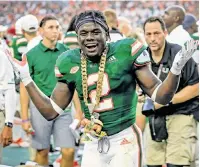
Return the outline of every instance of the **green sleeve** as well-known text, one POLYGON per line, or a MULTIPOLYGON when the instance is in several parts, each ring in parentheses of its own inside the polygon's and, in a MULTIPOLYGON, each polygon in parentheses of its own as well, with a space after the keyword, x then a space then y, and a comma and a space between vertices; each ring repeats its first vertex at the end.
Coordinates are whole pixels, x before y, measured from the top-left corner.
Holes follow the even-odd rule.
POLYGON ((72 64, 70 59, 69 56, 68 52, 69 51, 65 52, 59 56, 56 62, 55 71, 55 75, 57 78, 58 82, 62 82, 68 84, 73 81, 70 81, 70 74, 69 70, 71 65, 72 64))
POLYGON ((115 52, 120 54, 121 55, 126 56, 127 60, 133 63, 134 63, 137 58, 146 48, 146 46, 145 46, 139 41, 133 38, 128 38, 121 40, 117 42, 116 42, 114 46, 111 47, 114 48, 115 52))
POLYGON ((146 49, 146 46, 141 43, 141 42, 137 40, 132 38, 128 38, 125 42, 125 46, 128 48, 129 48, 130 52, 128 55, 128 60, 132 62, 136 67, 144 66, 149 63, 151 62, 151 60, 149 54, 146 49))

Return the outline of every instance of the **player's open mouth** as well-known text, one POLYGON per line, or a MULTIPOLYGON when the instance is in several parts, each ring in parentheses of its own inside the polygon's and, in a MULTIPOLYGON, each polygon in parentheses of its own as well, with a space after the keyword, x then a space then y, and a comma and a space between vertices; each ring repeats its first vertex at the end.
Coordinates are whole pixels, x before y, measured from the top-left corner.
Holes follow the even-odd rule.
POLYGON ((97 48, 97 44, 87 44, 86 47, 89 52, 94 52, 97 48))

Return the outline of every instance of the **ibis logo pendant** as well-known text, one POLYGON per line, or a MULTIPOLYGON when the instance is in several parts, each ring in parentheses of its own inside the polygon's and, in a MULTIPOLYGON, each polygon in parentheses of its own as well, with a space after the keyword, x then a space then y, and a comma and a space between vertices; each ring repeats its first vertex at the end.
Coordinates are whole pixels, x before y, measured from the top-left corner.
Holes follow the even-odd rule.
POLYGON ((75 74, 79 69, 79 66, 74 66, 76 67, 72 67, 70 71, 71 74, 75 74))

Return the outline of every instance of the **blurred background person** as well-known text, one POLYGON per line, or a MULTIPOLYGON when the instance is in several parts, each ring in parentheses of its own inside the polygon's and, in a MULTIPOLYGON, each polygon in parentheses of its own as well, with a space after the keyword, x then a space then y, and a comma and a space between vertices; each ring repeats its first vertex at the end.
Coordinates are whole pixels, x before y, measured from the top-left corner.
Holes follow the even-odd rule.
MULTIPOLYGON (((16 89, 16 95, 17 99, 16 106, 16 111, 14 124, 13 131, 13 142, 11 146, 14 146, 25 147, 29 144, 26 141, 26 137, 22 129, 21 125, 20 112, 21 114, 20 99, 20 82, 18 79, 15 83, 16 89)), ((11 40, 11 42, 9 43, 12 54, 16 59, 21 60, 21 56, 27 51, 27 40, 23 35, 21 25, 22 17, 24 16, 21 16, 15 23, 15 34, 11 40)))
POLYGON ((145 40, 144 33, 143 29, 139 27, 138 27, 134 29, 128 34, 127 38, 128 37, 129 38, 133 38, 137 39, 141 42, 146 46, 147 46, 147 44, 145 40))
POLYGON ((9 42, 7 38, 7 33, 8 27, 6 26, 0 25, 0 39, 6 40, 5 41, 8 46, 9 42))
MULTIPOLYGON (((183 24, 183 28, 190 34, 191 38, 193 38, 195 40, 199 40, 198 25, 198 21, 196 17, 192 14, 191 13, 187 13, 184 19, 183 24)), ((193 54, 193 58, 198 65, 199 63, 199 47, 198 50, 193 54)))
MULTIPOLYGON (((152 102, 152 109, 148 109, 147 111, 144 108, 148 101, 145 102, 143 108, 143 114, 148 113, 146 112, 152 110, 151 114, 146 115, 149 119, 149 126, 146 126, 147 130, 146 139, 146 162, 149 167, 161 167, 167 163, 167 167, 177 167, 190 166, 195 160, 195 146, 197 134, 196 133, 196 119, 198 122, 199 117, 195 114, 199 112, 199 77, 197 69, 197 65, 192 58, 186 64, 181 73, 181 77, 178 88, 173 98, 169 104, 164 106, 159 104, 155 102, 152 102)), ((151 17, 145 21, 144 26, 145 38, 148 45, 147 51, 148 51, 151 59, 151 63, 152 71, 159 77, 161 81, 165 80, 172 66, 175 57, 177 53, 181 50, 181 46, 167 42, 165 38, 167 34, 166 28, 163 20, 159 17, 151 17)))
POLYGON ((126 37, 132 32, 132 28, 130 20, 129 20, 126 18, 121 16, 119 17, 118 18, 118 27, 120 32, 126 37))
POLYGON ((183 46, 184 45, 186 41, 190 40, 191 38, 189 34, 183 27, 183 23, 185 16, 185 10, 182 6, 175 5, 168 7, 165 11, 163 17, 168 33, 168 36, 166 38, 168 42, 177 44, 181 46, 183 46))
POLYGON ((15 86, 15 82, 13 68, 8 58, 5 53, 5 49, 9 49, 5 41, 0 38, 0 164, 2 164, 2 148, 7 146, 11 144, 13 139, 12 129, 14 120, 14 116, 16 111, 16 105, 15 86))
POLYGON ((11 47, 13 51, 14 58, 16 58, 16 59, 21 61, 22 59, 21 60, 22 53, 23 55, 26 51, 27 53, 27 43, 28 43, 27 39, 23 36, 22 29, 21 25, 22 17, 18 19, 15 24, 15 32, 16 34, 13 38, 11 43, 11 47))
MULTIPOLYGON (((26 15, 21 18, 21 25, 20 25, 22 33, 24 37, 27 41, 27 52, 33 48, 37 45, 38 45, 42 38, 38 33, 39 23, 37 19, 34 15, 29 15, 26 15)), ((23 85, 24 84, 20 83, 20 97, 21 111, 22 127, 29 137, 30 138, 32 138, 28 135, 33 135, 34 131, 34 130, 31 125, 29 119, 30 115, 29 110, 29 106, 30 100, 26 90, 23 85)), ((30 156, 30 160, 33 161, 35 160, 36 150, 30 146, 29 149, 30 156)), ((30 139, 29 142, 31 142, 30 139)))
POLYGON ((109 9, 111 8, 104 10, 104 12, 103 13, 106 19, 107 24, 108 24, 110 36, 110 42, 114 42, 116 41, 124 38, 122 33, 118 30, 118 20, 116 12, 114 9, 109 9))
POLYGON ((75 31, 69 31, 71 32, 66 32, 64 35, 63 43, 68 47, 71 49, 79 48, 77 37, 77 35, 75 31))
MULTIPOLYGON (((190 34, 191 38, 193 38, 195 40, 199 40, 198 24, 198 20, 197 19, 193 14, 189 13, 187 13, 183 22, 183 28, 190 34)), ((198 167, 199 165, 199 123, 197 120, 197 137, 198 141, 197 142, 196 149, 195 164, 193 164, 193 166, 197 166, 198 167)), ((193 55, 193 58, 195 62, 199 65, 199 48, 198 46, 198 51, 197 49, 193 55)), ((198 113, 195 114, 197 114, 196 117, 199 117, 198 113)), ((198 69, 199 71, 199 68, 198 69)))

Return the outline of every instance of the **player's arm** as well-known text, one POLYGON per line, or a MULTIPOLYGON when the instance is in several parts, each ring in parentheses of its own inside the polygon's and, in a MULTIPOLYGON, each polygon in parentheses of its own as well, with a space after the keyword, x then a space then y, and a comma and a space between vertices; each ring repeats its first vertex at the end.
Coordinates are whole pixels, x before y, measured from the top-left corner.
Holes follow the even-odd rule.
POLYGON ((52 120, 64 112, 64 109, 68 106, 72 99, 74 93, 74 89, 69 87, 67 84, 60 82, 57 83, 55 88, 50 98, 43 94, 35 84, 32 80, 27 86, 26 84, 26 88, 31 99, 37 108, 44 117, 45 118, 48 120, 52 120))
POLYGON ((78 119, 80 122, 83 118, 83 112, 82 111, 80 102, 77 91, 75 90, 74 92, 73 101, 75 109, 75 119, 78 119))
POLYGON ((27 61, 26 55, 23 55, 22 60, 23 61, 19 61, 13 58, 10 52, 5 48, 4 47, 5 52, 13 66, 14 70, 19 73, 21 80, 26 88, 27 92, 28 92, 29 96, 37 108, 40 112, 47 120, 51 120, 55 118, 64 112, 63 109, 65 109, 71 101, 72 97, 74 93, 74 86, 71 84, 67 85, 66 83, 58 82, 52 94, 51 98, 48 97, 43 93, 38 88, 33 81, 30 75, 29 68, 27 61))
POLYGON ((140 68, 136 68, 136 76, 141 87, 152 99, 154 101, 160 104, 166 105, 170 102, 176 91, 179 83, 180 78, 180 74, 187 61, 189 60, 194 52, 197 48, 198 44, 196 41, 190 40, 191 41, 187 41, 185 45, 176 55, 169 73, 168 74, 167 78, 162 82, 155 76, 151 70, 149 65, 140 66, 140 68))
POLYGON ((151 97, 158 103, 163 105, 168 104, 171 100, 173 96, 177 89, 177 87, 179 83, 180 77, 179 75, 175 75, 170 72, 164 82, 162 83, 152 71, 150 65, 146 65, 146 66, 141 67, 136 70, 136 75, 138 79, 138 81, 141 87, 144 91, 147 94, 151 97))

